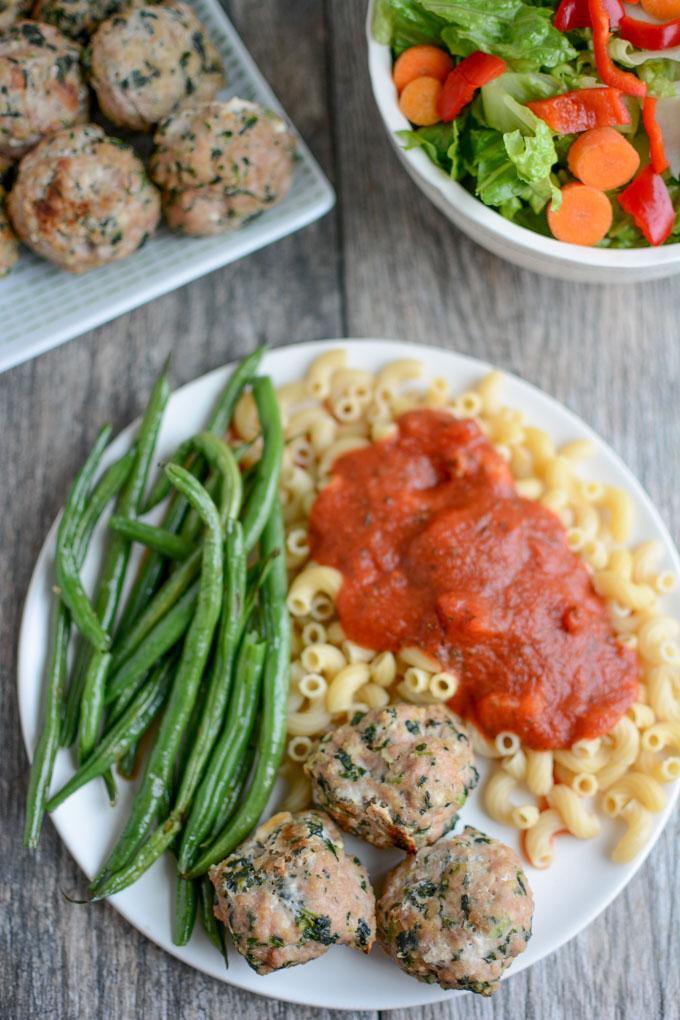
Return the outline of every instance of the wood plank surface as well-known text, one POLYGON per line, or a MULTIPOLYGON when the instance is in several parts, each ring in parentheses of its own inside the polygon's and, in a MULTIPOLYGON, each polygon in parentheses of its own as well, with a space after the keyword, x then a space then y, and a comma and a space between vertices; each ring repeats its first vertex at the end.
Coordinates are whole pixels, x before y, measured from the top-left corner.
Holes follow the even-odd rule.
MULTIPOLYGON (((571 407, 606 438, 640 478, 677 539, 680 532, 680 287, 678 281, 604 288, 563 284, 516 270, 478 248, 445 221, 402 172, 385 136, 370 94, 363 39, 365 0, 235 0, 225 5, 254 56, 339 190, 339 205, 325 220, 245 261, 219 271, 0 377, 3 483, 0 495, 1 824, 0 828, 2 964, 0 968, 0 1016, 20 1020, 241 1019, 256 1020, 377 1020, 374 1013, 340 1014, 288 1005, 243 993, 197 973, 158 949, 105 905, 75 906, 62 896, 83 891, 80 873, 48 823, 38 851, 31 857, 20 848, 27 772, 15 695, 16 644, 22 604, 34 562, 45 533, 100 423, 109 419, 117 430, 140 412, 151 381, 169 352, 178 385, 266 341, 276 344, 327 336, 394 336, 438 344, 486 359, 535 383, 571 407)), ((491 1003, 469 995, 450 1004, 389 1014, 395 1020, 676 1020, 680 1015, 680 923, 677 886, 677 851, 680 823, 677 815, 635 879, 613 905, 583 933, 544 962, 505 983, 491 1003)))

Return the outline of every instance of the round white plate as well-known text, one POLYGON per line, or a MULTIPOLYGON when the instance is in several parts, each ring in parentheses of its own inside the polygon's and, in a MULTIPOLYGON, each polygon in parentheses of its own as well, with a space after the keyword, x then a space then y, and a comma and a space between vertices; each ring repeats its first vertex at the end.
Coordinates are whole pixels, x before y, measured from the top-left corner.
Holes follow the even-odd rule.
MULTIPOLYGON (((333 948, 323 957, 307 965, 259 978, 232 949, 229 972, 225 971, 221 957, 204 936, 199 923, 188 947, 173 946, 171 930, 174 890, 173 865, 166 859, 159 861, 135 886, 112 898, 112 904, 136 928, 183 961, 219 979, 260 994, 321 1008, 379 1010, 423 1005, 465 993, 448 992, 415 981, 402 973, 376 946, 368 958, 346 948, 333 948)), ((665 811, 656 817, 653 840, 636 860, 622 867, 611 864, 608 854, 617 837, 613 824, 596 840, 583 843, 571 837, 560 838, 555 864, 545 872, 527 869, 536 900, 534 935, 523 955, 513 964, 510 975, 528 967, 576 935, 604 909, 634 875, 667 821, 678 793, 677 783, 665 811)), ((546 429, 558 443, 583 436, 596 442, 598 455, 588 466, 588 474, 627 489, 635 501, 638 521, 636 539, 660 539, 666 550, 666 566, 680 573, 680 560, 661 518, 634 477, 621 461, 586 425, 554 400, 518 378, 508 376, 505 394, 508 404, 523 409, 530 421, 546 429)), ((263 366, 278 385, 301 377, 313 357, 327 347, 346 346, 352 364, 373 370, 397 356, 422 358, 428 373, 447 376, 454 388, 462 390, 475 383, 490 367, 477 360, 430 347, 379 340, 342 340, 302 344, 275 350, 267 355, 263 366)), ((55 525, 50 531, 38 559, 26 599, 19 644, 18 687, 23 737, 30 754, 35 746, 48 637, 55 525)), ((72 855, 87 875, 92 876, 104 859, 123 823, 134 789, 123 783, 117 808, 109 808, 102 783, 94 781, 66 802, 53 816, 54 824, 72 855)), ((171 398, 160 438, 159 455, 168 455, 180 441, 201 428, 231 369, 224 367, 181 388, 171 398)), ((517 833, 491 821, 481 809, 478 788, 462 812, 461 823, 474 825, 516 847, 517 833)), ((380 852, 353 839, 346 838, 377 880, 402 856, 397 852, 380 852)), ((74 771, 69 752, 58 753, 53 787, 55 791, 74 771)), ((133 425, 116 438, 105 458, 109 463, 129 445, 133 425)), ((680 618, 680 594, 668 599, 668 611, 680 618)), ((86 583, 93 581, 96 543, 85 574, 86 583)))

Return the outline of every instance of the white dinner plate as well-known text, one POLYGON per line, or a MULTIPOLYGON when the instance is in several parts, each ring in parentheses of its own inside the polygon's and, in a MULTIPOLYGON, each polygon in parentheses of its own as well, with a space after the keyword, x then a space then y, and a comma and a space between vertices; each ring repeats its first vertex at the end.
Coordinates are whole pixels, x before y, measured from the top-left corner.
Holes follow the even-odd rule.
MULTIPOLYGON (((110 900, 117 910, 144 934, 185 962, 217 978, 259 994, 322 1008, 373 1010, 420 1006, 465 993, 443 991, 408 978, 376 947, 367 958, 346 948, 332 948, 325 956, 309 964, 264 977, 257 976, 233 950, 228 973, 219 954, 205 938, 199 924, 189 945, 179 948, 172 944, 171 926, 174 892, 173 865, 163 858, 134 886, 110 900)), ((514 962, 510 975, 525 969, 575 936, 601 912, 633 877, 666 823, 678 794, 677 783, 665 810, 655 817, 653 838, 638 858, 626 865, 612 865, 608 854, 620 834, 614 823, 604 823, 601 837, 585 843, 569 836, 560 839, 554 865, 544 872, 526 868, 536 899, 534 934, 525 953, 514 962)), ((680 573, 680 560, 661 518, 637 481, 611 449, 574 415, 544 393, 516 377, 507 376, 505 396, 508 404, 523 409, 530 421, 547 430, 558 443, 586 436, 596 442, 597 454, 583 473, 628 490, 637 509, 636 540, 659 539, 666 550, 665 566, 680 573)), ((456 389, 464 390, 476 382, 490 367, 478 360, 431 347, 380 340, 336 340, 291 346, 268 353, 263 366, 278 385, 300 378, 314 356, 331 346, 347 347, 352 365, 374 370, 395 357, 420 357, 429 374, 445 376, 456 389)), ((30 754, 35 746, 48 637, 56 521, 39 555, 26 599, 19 644, 18 687, 23 736, 30 754)), ((89 877, 97 871, 122 825, 132 797, 132 788, 124 783, 117 808, 109 808, 102 783, 94 781, 67 801, 52 818, 70 853, 89 877)), ((159 455, 168 455, 180 441, 201 428, 230 371, 228 367, 213 372, 179 389, 171 398, 159 442, 159 455)), ((479 786, 461 812, 461 824, 472 824, 517 848, 517 832, 491 821, 481 808, 479 786)), ((378 879, 403 855, 379 851, 350 837, 345 839, 368 866, 373 878, 378 879)), ((57 758, 53 789, 59 788, 74 770, 70 754, 62 750, 57 758)), ((114 460, 129 444, 135 426, 130 426, 112 443, 104 463, 114 460)), ((90 583, 102 536, 101 531, 84 577, 90 583)), ((680 618, 680 594, 667 597, 667 610, 680 618)), ((75 909, 65 902, 63 910, 75 909)))
MULTIPOLYGON (((312 223, 331 209, 335 199, 333 189, 299 135, 293 186, 284 200, 236 231, 213 237, 185 237, 162 226, 146 244, 128 258, 79 275, 71 274, 21 248, 20 259, 9 275, 0 280, 0 372, 51 349, 122 314, 203 275, 239 259, 312 223)), ((224 63, 227 85, 218 98, 227 99, 233 96, 255 101, 288 117, 217 0, 188 0, 205 26, 224 63)))

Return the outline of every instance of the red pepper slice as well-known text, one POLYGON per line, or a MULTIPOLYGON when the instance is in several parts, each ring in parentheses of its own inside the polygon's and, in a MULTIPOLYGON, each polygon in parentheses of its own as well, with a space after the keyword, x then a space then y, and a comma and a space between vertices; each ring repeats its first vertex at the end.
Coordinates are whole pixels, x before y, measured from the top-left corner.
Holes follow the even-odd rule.
MULTIPOLYGON (((587 28, 592 26, 588 4, 588 0, 562 0, 554 19, 554 26, 560 31, 564 32, 579 28, 587 28)), ((611 28, 616 28, 626 12, 620 0, 606 0, 606 6, 609 12, 611 28)))
POLYGON ((625 15, 621 20, 619 28, 621 38, 632 43, 635 47, 652 50, 662 50, 680 45, 680 17, 663 23, 653 23, 630 17, 625 15))
POLYGON ((526 105, 556 133, 565 134, 580 132, 596 127, 618 126, 632 123, 630 112, 619 89, 603 87, 570 91, 550 98, 528 102, 526 105))
POLYGON ((656 113, 657 99, 649 96, 644 98, 643 109, 643 122, 649 140, 651 164, 655 173, 662 174, 669 168, 669 162, 666 156, 662 131, 656 119, 656 113))
POLYGON ((593 31, 593 44, 597 69, 601 79, 606 85, 617 88, 628 95, 642 96, 646 95, 646 85, 632 73, 622 71, 615 66, 609 53, 608 46, 611 33, 610 28, 611 23, 606 0, 588 0, 588 5, 593 31))
POLYGON ((662 177, 649 164, 618 197, 621 207, 633 217, 637 225, 651 245, 657 246, 663 244, 669 236, 674 226, 676 215, 667 187, 662 177))
POLYGON ((506 62, 498 57, 477 50, 461 61, 448 75, 438 100, 438 110, 440 118, 443 122, 449 122, 455 119, 461 111, 473 99, 477 89, 503 74, 507 68, 506 62))

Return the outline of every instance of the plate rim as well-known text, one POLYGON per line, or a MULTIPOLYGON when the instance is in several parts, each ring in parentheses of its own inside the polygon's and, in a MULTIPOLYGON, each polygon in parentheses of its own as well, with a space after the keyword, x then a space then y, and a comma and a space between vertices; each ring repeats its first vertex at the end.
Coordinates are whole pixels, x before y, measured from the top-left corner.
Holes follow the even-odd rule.
MULTIPOLYGON (((544 403, 580 432, 584 432, 597 443, 598 450, 611 460, 624 479, 627 490, 644 505, 655 525, 674 570, 680 575, 680 554, 658 509, 640 482, 616 451, 586 422, 568 407, 544 390, 513 372, 501 369, 504 377, 528 389, 539 404, 544 403)), ((292 347, 302 354, 312 357, 326 349, 343 346, 350 352, 370 345, 376 352, 376 357, 392 357, 406 349, 414 352, 423 351, 454 360, 477 372, 490 371, 495 367, 484 359, 429 344, 392 338, 352 337, 295 342, 270 348, 266 353, 262 368, 266 371, 268 358, 282 356, 292 347)), ((659 823, 650 841, 633 861, 616 867, 620 877, 609 886, 603 900, 559 934, 559 940, 535 960, 522 965, 522 957, 518 958, 515 965, 502 979, 507 980, 545 959, 583 931, 608 908, 635 876, 661 837, 680 796, 680 780, 668 787, 668 804, 658 816, 659 823)), ((183 954, 184 948, 168 943, 132 918, 130 910, 114 896, 107 901, 129 924, 159 947, 190 967, 249 993, 313 1008, 349 1011, 376 1008, 358 1005, 355 1001, 340 1002, 316 1001, 301 997, 293 991, 281 995, 281 990, 242 982, 229 971, 217 973, 209 965, 203 966, 200 961, 188 960, 183 954)), ((30 639, 27 607, 39 585, 44 565, 52 550, 61 513, 61 509, 50 525, 36 558, 23 603, 17 646, 17 669, 16 684, 22 737, 29 761, 33 758, 33 747, 28 738, 28 714, 22 691, 22 661, 25 657, 24 647, 30 639)), ((426 999, 406 1004, 391 1000, 381 1009, 417 1008, 455 999, 467 992, 440 989, 426 999)), ((223 376, 227 378, 238 362, 231 361, 187 382, 173 391, 173 396, 186 389, 223 376)), ((61 841, 80 869, 89 877, 88 872, 64 831, 70 827, 50 814, 49 819, 57 831, 61 841)), ((111 447, 129 437, 140 421, 139 415, 115 435, 111 447)), ((435 987, 414 981, 414 988, 433 991, 435 987)), ((116 457, 118 451, 108 448, 106 456, 116 457)))

